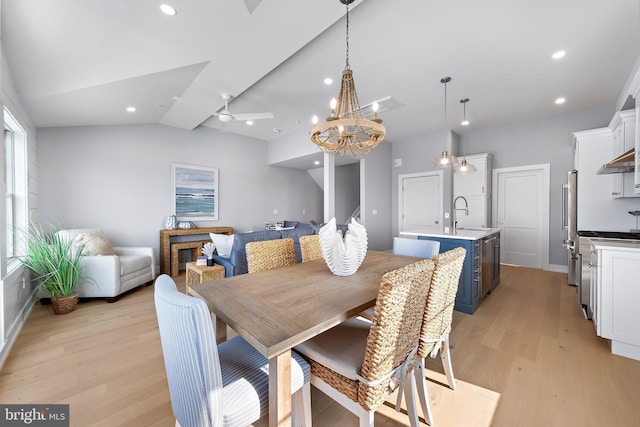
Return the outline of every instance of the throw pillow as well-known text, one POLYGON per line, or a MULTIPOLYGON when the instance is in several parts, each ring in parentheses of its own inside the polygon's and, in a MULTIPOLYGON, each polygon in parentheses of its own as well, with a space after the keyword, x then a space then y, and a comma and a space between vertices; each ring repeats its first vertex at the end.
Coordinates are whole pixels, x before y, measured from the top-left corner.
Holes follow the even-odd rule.
POLYGON ((229 258, 233 244, 234 239, 234 235, 227 235, 223 234, 209 233, 210 237, 214 244, 216 248, 218 255, 225 258, 229 258))
POLYGON ((86 233, 82 233, 77 235, 75 239, 76 244, 81 248, 81 254, 84 256, 91 256, 114 255, 113 248, 103 235, 86 233))

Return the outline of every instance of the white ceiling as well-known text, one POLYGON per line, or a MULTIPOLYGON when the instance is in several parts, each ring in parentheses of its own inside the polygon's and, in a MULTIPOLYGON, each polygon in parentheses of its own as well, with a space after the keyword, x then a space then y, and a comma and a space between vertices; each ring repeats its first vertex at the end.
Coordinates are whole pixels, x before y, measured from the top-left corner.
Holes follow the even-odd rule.
MULTIPOLYGON (((345 64, 345 7, 337 0, 166 0, 179 11, 173 18, 159 12, 160 0, 2 0, 2 44, 17 91, 37 127, 160 123, 192 130, 201 124, 219 129, 219 121, 210 115, 223 107, 222 91, 237 97, 228 106, 232 113, 272 112, 276 118, 256 121, 252 128, 241 122, 228 123, 223 130, 266 140, 310 128, 311 115, 327 116, 329 99, 338 95, 340 76, 345 64), (335 79, 332 87, 322 84, 325 76, 335 79), (130 104, 138 109, 134 114, 124 111, 130 104)), ((491 127, 515 121, 532 120, 616 102, 640 52, 640 2, 633 0, 586 1, 582 0, 404 0, 356 0, 350 13, 350 60, 360 101, 363 105, 390 95, 403 106, 381 114, 387 129, 387 141, 394 142, 447 128, 462 133, 460 99, 468 96, 467 117, 472 121, 469 130, 491 127), (448 86, 448 123, 444 124, 442 76, 453 77, 448 86), (568 55, 557 62, 551 59, 552 52, 564 48, 568 55), (560 95, 568 100, 563 106, 553 104, 560 95)))

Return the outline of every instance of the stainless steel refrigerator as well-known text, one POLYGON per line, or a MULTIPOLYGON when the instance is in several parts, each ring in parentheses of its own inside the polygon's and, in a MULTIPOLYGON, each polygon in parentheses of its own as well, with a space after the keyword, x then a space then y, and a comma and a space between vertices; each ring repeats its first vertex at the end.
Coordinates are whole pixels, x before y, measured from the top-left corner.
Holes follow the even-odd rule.
POLYGON ((578 183, 576 170, 572 170, 568 172, 568 179, 567 184, 563 186, 563 226, 567 233, 567 236, 563 243, 568 252, 568 284, 576 286, 579 273, 578 270, 581 269, 579 253, 579 240, 577 231, 577 187, 578 183))

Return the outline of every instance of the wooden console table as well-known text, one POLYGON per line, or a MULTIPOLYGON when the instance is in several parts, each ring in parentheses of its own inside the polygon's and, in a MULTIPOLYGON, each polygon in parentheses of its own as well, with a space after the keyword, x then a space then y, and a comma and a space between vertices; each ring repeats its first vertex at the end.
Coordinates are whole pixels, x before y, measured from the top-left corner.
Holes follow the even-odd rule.
POLYGON ((207 227, 186 229, 160 230, 160 274, 170 274, 171 262, 171 238, 178 236, 194 236, 194 240, 202 240, 198 236, 206 235, 208 237, 208 233, 225 234, 233 234, 233 227, 207 227))

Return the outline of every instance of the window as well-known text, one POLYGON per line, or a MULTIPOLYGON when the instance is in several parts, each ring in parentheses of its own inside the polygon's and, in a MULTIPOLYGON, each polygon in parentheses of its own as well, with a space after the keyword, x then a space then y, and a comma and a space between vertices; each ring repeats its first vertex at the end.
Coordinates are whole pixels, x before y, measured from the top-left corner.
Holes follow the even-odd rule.
POLYGON ((5 145, 4 149, 5 159, 4 165, 5 185, 5 251, 7 269, 6 274, 18 265, 11 257, 20 255, 17 243, 19 239, 17 233, 27 228, 27 199, 26 186, 27 178, 26 155, 26 132, 5 107, 4 112, 4 139, 5 145))

